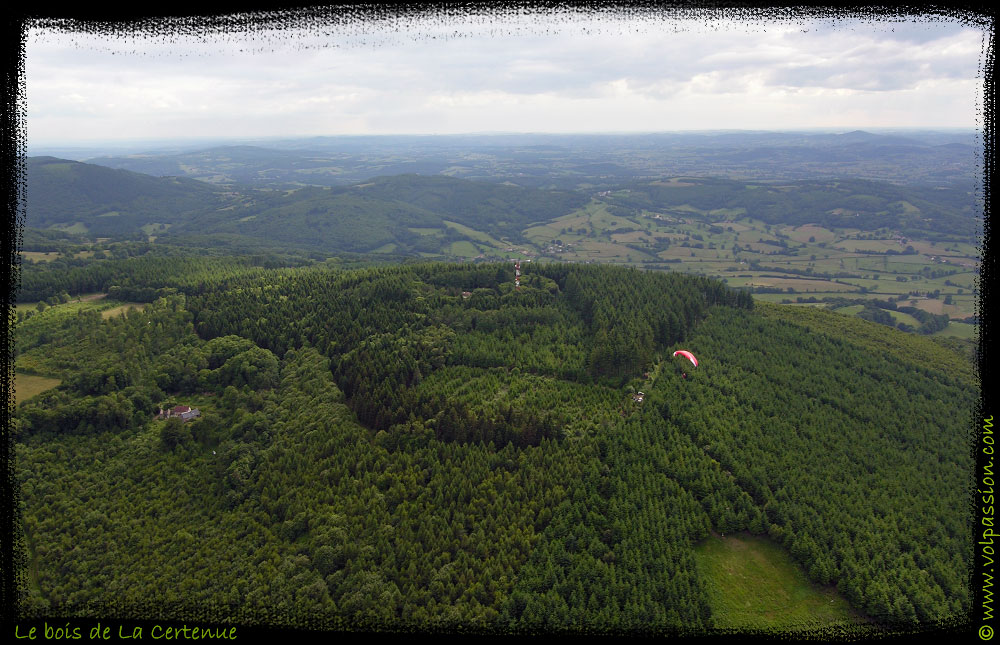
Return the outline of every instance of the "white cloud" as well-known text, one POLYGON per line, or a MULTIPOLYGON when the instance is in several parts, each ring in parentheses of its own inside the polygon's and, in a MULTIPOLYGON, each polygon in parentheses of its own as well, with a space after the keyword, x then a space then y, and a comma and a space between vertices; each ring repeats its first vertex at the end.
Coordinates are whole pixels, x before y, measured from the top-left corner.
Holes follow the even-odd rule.
POLYGON ((300 134, 496 131, 572 131, 790 127, 825 126, 833 118, 846 119, 836 126, 973 126, 981 82, 976 79, 983 43, 980 31, 952 22, 902 21, 870 24, 858 21, 742 24, 728 19, 711 23, 645 19, 625 22, 614 16, 543 20, 531 15, 514 20, 433 21, 400 23, 397 30, 373 23, 293 33, 265 32, 239 36, 97 38, 84 34, 34 33, 28 43, 26 65, 29 142, 90 138, 152 137, 228 135, 249 137, 300 134))

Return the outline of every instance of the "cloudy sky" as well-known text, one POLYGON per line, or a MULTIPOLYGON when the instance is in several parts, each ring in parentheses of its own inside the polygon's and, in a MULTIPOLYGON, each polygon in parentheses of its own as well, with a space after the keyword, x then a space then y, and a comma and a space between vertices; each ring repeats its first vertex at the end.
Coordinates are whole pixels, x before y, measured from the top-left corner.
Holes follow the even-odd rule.
POLYGON ((617 132, 734 129, 981 127, 984 32, 956 19, 822 19, 787 21, 730 20, 717 16, 689 20, 667 14, 637 19, 614 14, 532 14, 519 18, 502 15, 316 25, 304 30, 214 32, 190 28, 184 37, 160 32, 94 36, 70 30, 31 29, 25 51, 28 146, 199 137, 257 137, 356 134, 507 132, 617 132))

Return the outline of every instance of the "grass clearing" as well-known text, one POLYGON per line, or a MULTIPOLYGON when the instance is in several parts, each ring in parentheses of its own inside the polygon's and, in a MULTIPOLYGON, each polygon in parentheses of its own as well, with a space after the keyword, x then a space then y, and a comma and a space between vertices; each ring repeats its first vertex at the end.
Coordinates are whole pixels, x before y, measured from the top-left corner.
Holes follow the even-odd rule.
MULTIPOLYGON (((74 314, 83 309, 104 309, 115 306, 115 301, 100 302, 105 299, 107 294, 101 293, 94 293, 78 296, 74 296, 67 302, 49 306, 43 312, 37 313, 37 302, 24 302, 15 304, 15 310, 20 312, 33 311, 40 316, 57 316, 74 314)), ((127 306, 146 306, 141 303, 123 303, 119 300, 117 304, 123 304, 127 306)))
POLYGON ((921 323, 915 318, 909 314, 891 310, 885 310, 893 319, 897 324, 902 323, 911 326, 915 328, 919 327, 921 323))
POLYGON ((787 290, 790 286, 795 293, 838 292, 855 290, 853 286, 819 279, 778 278, 761 276, 754 278, 745 284, 756 286, 779 288, 787 290))
POLYGON ((15 405, 16 405, 46 391, 54 388, 61 384, 61 380, 18 371, 15 371, 14 388, 15 405))
POLYGON ((570 257, 574 256, 585 259, 625 260, 630 254, 643 260, 652 257, 638 252, 623 245, 587 240, 580 245, 572 255, 566 254, 570 257))
POLYGON ((933 314, 947 314, 957 316, 960 314, 957 306, 953 305, 945 305, 942 299, 927 298, 918 300, 917 308, 933 314))
POLYGON ((630 231, 632 232, 614 234, 610 237, 614 240, 620 243, 635 243, 648 242, 652 243, 654 241, 648 234, 643 231, 630 231))
POLYGON ((847 240, 843 240, 834 245, 833 248, 844 250, 850 253, 855 253, 861 251, 872 251, 880 253, 884 253, 888 251, 897 249, 898 247, 893 240, 856 240, 851 239, 847 240))
MULTIPOLYGON (((534 226, 524 230, 522 235, 536 245, 542 245, 553 239, 559 238, 560 230, 548 225, 542 226, 534 226)), ((502 245, 505 248, 510 245, 502 245)))
POLYGON ((933 336, 947 336, 965 339, 976 339, 976 325, 960 322, 951 321, 948 326, 944 329, 934 333, 933 336))
POLYGON ((22 258, 31 260, 34 262, 48 262, 56 259, 60 256, 58 252, 38 252, 22 251, 21 254, 22 258))
POLYGON ((574 229, 583 228, 589 228, 590 222, 589 216, 586 212, 586 209, 581 209, 555 219, 550 224, 574 229))
POLYGON ((100 312, 103 320, 105 320, 126 312, 130 309, 135 309, 138 311, 143 311, 146 305, 145 303, 128 303, 110 309, 106 309, 100 312))
POLYGON ((452 255, 467 257, 475 257, 481 253, 479 249, 472 242, 465 240, 452 243, 448 248, 448 253, 452 255))
POLYGON ((86 234, 89 230, 88 226, 81 222, 75 222, 71 224, 55 224, 48 228, 52 229, 75 234, 86 234))
POLYGON ((811 224, 790 228, 786 228, 781 232, 788 235, 792 240, 802 243, 808 243, 811 237, 816 243, 831 242, 835 241, 838 237, 837 233, 827 228, 811 224))
POLYGON ((728 220, 724 221, 717 221, 710 224, 721 227, 729 233, 739 233, 750 229, 750 227, 745 224, 739 223, 736 221, 731 221, 728 220), (732 231, 727 230, 732 227, 732 231))
POLYGON ((671 187, 681 187, 698 185, 689 181, 684 181, 680 178, 671 178, 666 180, 660 180, 649 182, 653 185, 671 187))
POLYGON ((725 218, 727 222, 734 220, 746 214, 746 207, 737 207, 735 208, 723 208, 711 210, 707 214, 713 217, 718 217, 725 218))
POLYGON ((145 234, 150 235, 154 234, 156 232, 160 232, 168 230, 173 224, 161 223, 150 223, 142 226, 140 230, 142 230, 145 234))
POLYGON ((695 557, 704 581, 717 626, 721 628, 751 628, 767 630, 778 630, 860 624, 868 621, 842 598, 833 586, 822 587, 808 580, 805 574, 781 548, 766 538, 744 533, 722 537, 714 535, 695 547, 695 557))
POLYGON ((497 248, 506 247, 504 243, 494 238, 488 234, 458 223, 445 220, 442 220, 444 224, 471 239, 497 248))

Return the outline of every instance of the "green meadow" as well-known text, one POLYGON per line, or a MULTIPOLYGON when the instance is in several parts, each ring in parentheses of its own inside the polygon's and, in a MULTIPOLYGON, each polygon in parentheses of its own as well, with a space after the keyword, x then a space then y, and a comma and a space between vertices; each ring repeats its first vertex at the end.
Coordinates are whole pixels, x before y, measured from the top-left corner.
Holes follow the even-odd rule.
POLYGON ((16 405, 48 390, 54 388, 60 384, 61 380, 18 371, 15 371, 14 388, 15 405, 16 405))
POLYGON ((857 624, 865 621, 832 586, 820 586, 810 581, 786 552, 767 538, 742 533, 723 537, 713 535, 695 547, 695 557, 708 591, 716 627, 724 629, 758 629, 780 631, 797 628, 814 628, 842 624, 857 624))

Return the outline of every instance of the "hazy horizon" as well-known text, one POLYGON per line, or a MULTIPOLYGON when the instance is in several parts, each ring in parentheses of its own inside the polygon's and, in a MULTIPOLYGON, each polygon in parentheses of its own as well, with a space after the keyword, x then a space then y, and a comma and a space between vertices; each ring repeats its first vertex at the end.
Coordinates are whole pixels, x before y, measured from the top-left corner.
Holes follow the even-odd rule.
POLYGON ((192 150, 235 145, 266 147, 270 145, 297 141, 335 139, 449 138, 454 139, 478 137, 604 137, 650 135, 709 135, 732 134, 842 134, 854 132, 865 132, 884 135, 927 134, 931 133, 950 134, 980 134, 982 129, 965 127, 887 128, 865 128, 847 126, 839 128, 808 128, 767 130, 757 129, 678 130, 666 131, 604 132, 473 132, 442 134, 404 133, 364 134, 319 134, 294 137, 281 136, 259 137, 199 137, 155 139, 97 140, 68 143, 49 142, 26 143, 26 156, 46 156, 60 151, 65 154, 76 153, 81 160, 101 151, 109 153, 137 154, 184 150, 192 150))

